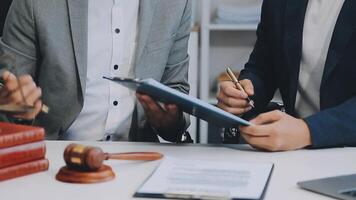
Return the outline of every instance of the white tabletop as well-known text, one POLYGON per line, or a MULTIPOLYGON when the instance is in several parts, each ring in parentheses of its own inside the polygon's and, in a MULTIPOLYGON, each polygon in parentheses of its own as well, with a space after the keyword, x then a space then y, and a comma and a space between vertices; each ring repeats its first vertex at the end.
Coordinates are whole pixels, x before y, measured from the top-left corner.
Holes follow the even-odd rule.
MULTIPOLYGON (((181 158, 214 160, 215 161, 223 160, 256 162, 273 162, 275 166, 267 191, 265 198, 267 200, 289 199, 302 200, 314 200, 323 199, 328 200, 329 198, 299 189, 296 183, 301 181, 331 176, 356 173, 356 148, 343 148, 320 150, 303 150, 290 152, 276 153, 257 152, 243 146, 239 150, 223 147, 219 147, 196 145, 189 145, 183 146, 167 144, 125 143, 85 143, 89 145, 101 146, 105 152, 152 151, 157 151, 162 153, 167 156, 172 156, 181 158)), ((111 165, 117 176, 114 180, 106 183, 83 185, 62 183, 55 180, 55 176, 60 167, 64 165, 62 154, 64 149, 68 142, 47 142, 47 157, 50 161, 50 167, 49 171, 7 181, 0 182, 0 200, 24 200, 28 199, 45 200, 112 200, 120 200, 139 199, 131 197, 139 187, 153 171, 159 165, 160 161, 144 162, 108 161, 107 164, 111 165)))

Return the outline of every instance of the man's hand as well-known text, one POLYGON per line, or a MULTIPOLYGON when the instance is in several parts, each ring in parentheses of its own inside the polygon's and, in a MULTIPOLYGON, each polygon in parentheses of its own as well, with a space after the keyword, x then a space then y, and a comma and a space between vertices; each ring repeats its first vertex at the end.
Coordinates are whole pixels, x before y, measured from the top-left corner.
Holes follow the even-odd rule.
POLYGON ((143 107, 148 120, 153 127, 159 131, 170 131, 174 130, 176 131, 182 129, 182 124, 183 113, 179 110, 177 106, 172 104, 164 105, 164 109, 155 101, 150 97, 146 95, 140 94, 137 93, 136 95, 139 101, 143 107))
POLYGON ((37 87, 35 83, 30 75, 25 75, 18 77, 18 81, 16 76, 8 71, 5 71, 2 76, 4 82, 4 86, 0 90, 0 104, 8 104, 21 105, 25 105, 24 98, 27 104, 26 106, 34 106, 34 111, 31 112, 12 116, 21 119, 30 120, 35 118, 40 112, 42 107, 41 97, 42 93, 41 88, 37 87), (21 87, 17 84, 20 83, 21 87))
POLYGON ((284 151, 300 149, 308 146, 312 144, 311 139, 310 133, 309 129, 307 125, 303 120, 295 118, 282 112, 278 111, 274 111, 260 115, 251 121, 254 125, 249 126, 245 127, 241 126, 240 129, 241 134, 248 143, 255 148, 270 151, 284 151))
POLYGON ((233 82, 229 81, 225 81, 220 83, 220 91, 217 97, 218 101, 218 107, 230 113, 240 116, 249 111, 252 109, 247 99, 249 95, 250 96, 254 95, 254 88, 252 82, 249 80, 245 79, 245 80, 240 81, 241 86, 245 89, 246 93, 237 89, 233 83, 233 82))

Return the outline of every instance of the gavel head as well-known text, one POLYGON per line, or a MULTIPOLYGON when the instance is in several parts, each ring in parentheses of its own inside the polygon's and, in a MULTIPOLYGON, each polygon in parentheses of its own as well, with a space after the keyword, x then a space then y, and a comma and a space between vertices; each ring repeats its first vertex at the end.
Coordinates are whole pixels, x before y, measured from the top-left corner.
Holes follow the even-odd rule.
POLYGON ((77 144, 71 144, 66 147, 66 148, 64 152, 64 159, 68 168, 80 171, 95 171, 99 169, 103 164, 103 161, 107 159, 109 157, 99 148, 95 147, 85 146, 77 144))

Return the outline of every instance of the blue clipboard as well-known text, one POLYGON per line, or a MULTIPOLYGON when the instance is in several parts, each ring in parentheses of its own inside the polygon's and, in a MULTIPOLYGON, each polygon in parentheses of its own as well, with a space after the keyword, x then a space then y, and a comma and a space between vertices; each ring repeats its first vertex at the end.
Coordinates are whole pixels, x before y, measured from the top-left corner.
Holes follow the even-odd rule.
POLYGON ((225 111, 219 108, 194 97, 188 95, 171 88, 153 79, 136 79, 116 77, 103 77, 103 78, 117 83, 121 85, 130 89, 149 96, 159 102, 165 103, 176 104, 181 110, 198 118, 206 121, 213 124, 224 127, 229 128, 241 126, 247 126, 251 125, 251 123, 243 119, 225 111))

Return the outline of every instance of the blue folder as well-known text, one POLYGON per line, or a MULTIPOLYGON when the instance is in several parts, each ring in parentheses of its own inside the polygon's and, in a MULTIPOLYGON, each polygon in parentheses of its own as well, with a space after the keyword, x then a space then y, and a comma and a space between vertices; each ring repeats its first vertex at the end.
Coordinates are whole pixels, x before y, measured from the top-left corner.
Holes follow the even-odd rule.
POLYGON ((102 77, 104 78, 117 83, 130 89, 149 96, 159 102, 172 104, 176 104, 181 110, 207 122, 220 126, 228 128, 237 127, 241 125, 246 126, 252 125, 251 123, 243 119, 225 111, 219 108, 194 97, 188 95, 171 88, 153 79, 136 79, 116 77, 102 77))

